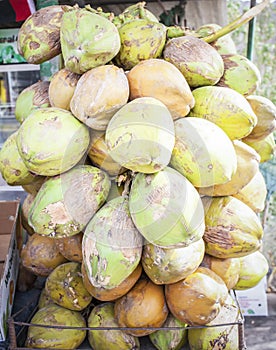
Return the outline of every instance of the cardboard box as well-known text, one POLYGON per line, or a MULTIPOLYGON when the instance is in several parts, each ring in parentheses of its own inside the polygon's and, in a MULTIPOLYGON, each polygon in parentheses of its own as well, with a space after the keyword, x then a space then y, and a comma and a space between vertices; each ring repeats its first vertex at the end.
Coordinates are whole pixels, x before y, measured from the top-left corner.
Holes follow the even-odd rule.
POLYGON ((19 265, 19 249, 22 244, 22 232, 19 213, 20 201, 16 200, 17 201, 0 201, 0 279, 1 277, 0 286, 0 341, 6 340, 7 334, 7 321, 11 313, 15 292, 17 278, 19 265))

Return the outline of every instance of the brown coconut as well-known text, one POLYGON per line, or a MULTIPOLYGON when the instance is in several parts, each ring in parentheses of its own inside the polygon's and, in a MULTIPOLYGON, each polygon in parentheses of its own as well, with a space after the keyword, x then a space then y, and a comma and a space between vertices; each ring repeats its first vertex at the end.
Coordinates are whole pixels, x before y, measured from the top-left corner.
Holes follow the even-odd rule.
POLYGON ((116 176, 126 170, 126 168, 122 167, 119 163, 115 162, 109 154, 105 140, 105 135, 103 131, 97 132, 96 130, 92 130, 90 137, 90 145, 88 151, 88 157, 94 166, 96 166, 101 169, 107 172, 111 176, 116 176))
POLYGON ((202 267, 206 267, 208 268, 217 274, 225 283, 228 289, 229 290, 233 288, 236 284, 239 278, 240 263, 240 259, 238 258, 228 258, 226 259, 218 258, 205 254, 205 255, 201 264, 202 267))
POLYGON ((97 130, 105 130, 111 118, 121 107, 127 103, 129 96, 129 88, 128 81, 123 69, 119 68, 114 65, 104 65, 92 69, 84 73, 79 80, 73 96, 70 103, 70 108, 75 117, 91 128, 97 130))
POLYGON ((69 237, 65 237, 59 238, 55 240, 56 242, 57 247, 60 252, 67 260, 75 262, 82 262, 82 241, 83 233, 81 232, 77 234, 69 237))
POLYGON ((165 293, 168 306, 170 311, 177 319, 190 325, 205 325, 214 319, 218 314, 228 295, 228 290, 224 282, 216 273, 209 269, 204 267, 199 267, 196 271, 183 280, 173 284, 169 284, 165 286, 165 293))
POLYGON ((237 193, 250 182, 259 169, 260 157, 258 153, 254 149, 238 139, 233 141, 234 148, 236 152, 237 158, 237 169, 230 181, 223 184, 216 185, 202 188, 199 189, 200 194, 211 196, 224 196, 233 195, 237 193))
POLYGON ((127 293, 134 285, 138 280, 140 278, 142 271, 142 267, 140 263, 133 272, 122 282, 116 287, 111 289, 106 289, 102 287, 96 287, 92 285, 88 277, 85 269, 83 263, 81 269, 82 273, 82 276, 84 285, 90 294, 95 298, 101 301, 113 301, 120 298, 121 297, 127 293))
POLYGON ((61 108, 66 110, 70 110, 70 102, 74 93, 78 81, 81 75, 72 72, 65 68, 63 68, 54 74, 50 81, 49 88, 49 98, 51 106, 61 108))
POLYGON ((58 266, 63 263, 67 261, 63 255, 59 251, 56 246, 55 239, 50 237, 44 236, 34 233, 33 235, 28 237, 28 241, 23 247, 21 253, 21 258, 23 266, 38 276, 47 276, 58 266))
MULTIPOLYGON (((120 327, 161 327, 164 323, 168 315, 168 309, 166 303, 163 286, 159 286, 147 279, 140 279, 128 293, 115 302, 115 317, 120 327)), ((126 330, 126 332, 135 336, 144 336, 154 332, 154 329, 148 329, 142 330, 126 330)))
POLYGON ((183 74, 171 63, 161 59, 150 59, 142 61, 132 68, 127 75, 130 89, 130 99, 132 100, 139 97, 154 97, 164 103, 171 113, 173 119, 177 119, 181 117, 185 117, 193 107, 195 103, 195 101, 190 88, 183 74))

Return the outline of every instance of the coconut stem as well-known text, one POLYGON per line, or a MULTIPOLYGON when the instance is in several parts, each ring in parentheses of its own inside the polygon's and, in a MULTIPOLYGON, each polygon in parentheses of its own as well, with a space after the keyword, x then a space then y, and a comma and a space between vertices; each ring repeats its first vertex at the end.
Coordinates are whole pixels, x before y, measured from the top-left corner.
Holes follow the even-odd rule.
POLYGON ((231 32, 250 21, 253 17, 257 16, 262 10, 270 4, 270 0, 264 0, 263 2, 257 5, 250 9, 232 22, 220 29, 216 32, 210 35, 203 38, 202 39, 208 43, 210 43, 231 32))

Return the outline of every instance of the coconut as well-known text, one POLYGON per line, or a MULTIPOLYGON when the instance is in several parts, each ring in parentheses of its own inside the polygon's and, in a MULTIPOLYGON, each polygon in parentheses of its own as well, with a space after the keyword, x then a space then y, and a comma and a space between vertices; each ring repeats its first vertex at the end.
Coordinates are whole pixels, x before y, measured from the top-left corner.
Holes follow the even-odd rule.
POLYGON ((29 86, 21 91, 18 96, 16 100, 15 107, 15 116, 17 120, 21 123, 29 116, 34 109, 50 107, 50 104, 48 91, 50 83, 47 81, 38 81, 38 82, 29 86))
MULTIPOLYGON (((124 189, 124 185, 121 183, 117 182, 117 179, 115 178, 116 179, 111 181, 111 186, 107 199, 107 201, 111 201, 110 200, 118 197, 122 195, 124 189)), ((123 173, 122 176, 124 175, 123 173)))
POLYGON ((82 242, 83 232, 81 232, 77 234, 69 237, 58 238, 55 240, 56 244, 57 247, 60 252, 67 260, 75 262, 82 262, 82 242))
POLYGON ((172 63, 179 69, 186 79, 190 87, 196 87, 208 85, 215 85, 220 79, 224 71, 224 64, 221 56, 213 47, 204 41, 191 35, 186 35, 180 37, 174 38, 167 41, 163 53, 164 59, 172 63))
POLYGON ((261 172, 258 170, 249 183, 240 190, 235 194, 233 196, 248 205, 254 212, 258 213, 263 211, 265 207, 265 203, 267 195, 267 189, 265 180, 261 172))
POLYGON ((165 286, 165 293, 168 307, 171 312, 177 319, 190 325, 204 325, 212 321, 217 316, 220 311, 222 306, 227 298, 228 290, 223 280, 218 275, 208 268, 200 267, 186 278, 174 284, 169 284, 165 286))
POLYGON ((273 133, 271 133, 263 139, 259 140, 250 140, 246 138, 242 140, 245 143, 255 150, 259 155, 260 157, 260 163, 264 163, 265 162, 273 159, 275 154, 276 147, 273 133))
POLYGON ((175 136, 173 120, 169 111, 165 105, 157 99, 150 97, 140 97, 128 103, 124 106, 113 116, 108 125, 106 132, 105 139, 109 154, 116 162, 128 169, 145 173, 154 173, 164 168, 169 163, 175 140, 175 136))
MULTIPOLYGON (((214 41, 210 43, 221 55, 228 54, 236 54, 237 50, 234 42, 230 34, 227 34, 214 41)), ((201 26, 196 30, 196 34, 197 34, 202 38, 203 38, 212 34, 213 34, 223 27, 219 25, 214 23, 209 23, 211 24, 206 24, 201 26)))
POLYGON ((95 67, 104 65, 112 60, 118 52, 120 48, 120 37, 116 26, 106 18, 88 10, 90 9, 74 7, 74 9, 65 13, 62 19, 60 31, 60 37, 62 54, 66 68, 75 73, 81 74, 95 67))
POLYGON ((155 22, 159 22, 159 21, 155 15, 150 11, 146 8, 145 9, 146 3, 144 2, 139 2, 137 3, 126 7, 123 12, 116 17, 116 15, 114 21, 116 22, 121 20, 121 24, 131 20, 140 18, 141 19, 147 19, 150 21, 155 22))
POLYGON ((61 108, 66 110, 70 110, 70 102, 74 93, 78 81, 80 77, 80 75, 72 72, 65 68, 61 69, 53 75, 49 83, 49 97, 50 105, 53 107, 61 108))
POLYGON ((47 276, 58 266, 66 261, 65 257, 59 252, 55 244, 55 240, 49 237, 44 236, 34 233, 33 235, 28 237, 27 243, 23 246, 21 253, 21 260, 24 267, 35 274, 37 276, 47 276))
POLYGON ((52 299, 48 293, 45 288, 43 288, 40 294, 37 306, 39 310, 46 306, 51 305, 56 305, 54 301, 52 299))
POLYGON ((93 129, 104 131, 113 115, 124 105, 127 103, 129 95, 129 87, 127 78, 123 70, 113 65, 104 65, 92 69, 83 74, 79 80, 70 103, 70 108, 73 114, 81 121, 93 129))
POLYGON ((88 156, 91 161, 93 165, 105 171, 112 177, 116 176, 121 173, 125 171, 126 169, 112 159, 108 152, 107 146, 105 140, 105 134, 102 132, 98 132, 93 130, 90 137, 91 141, 88 151, 88 156))
POLYGON ((147 329, 131 330, 129 329, 124 331, 127 333, 138 337, 147 335, 154 332, 154 328, 150 329, 152 327, 161 327, 164 323, 168 315, 168 309, 166 303, 163 287, 157 285, 146 279, 140 279, 130 291, 115 302, 115 317, 120 327, 149 328, 147 329))
POLYGON ((89 305, 92 300, 92 296, 90 294, 86 289, 83 283, 81 272, 81 265, 76 262, 67 262, 56 267, 46 279, 45 287, 46 291, 52 300, 57 304, 67 309, 72 310, 80 311, 84 309, 89 305))
POLYGON ((31 348, 58 349, 76 349, 84 340, 86 336, 86 331, 74 327, 82 327, 86 327, 86 322, 83 316, 79 312, 66 309, 58 305, 53 305, 51 304, 37 311, 30 321, 33 324, 52 326, 62 326, 61 329, 57 328, 33 326, 29 326, 25 346, 31 348), (62 327, 65 327, 73 327, 68 329, 62 327))
POLYGON ((245 139, 252 142, 258 140, 259 141, 263 139, 273 132, 276 128, 276 107, 272 101, 265 97, 257 95, 252 95, 247 97, 247 100, 252 108, 257 117, 257 123, 251 132, 245 139))
POLYGON ((52 6, 44 7, 37 11, 27 18, 19 30, 17 44, 18 42, 18 52, 25 58, 28 63, 35 64, 40 64, 60 54, 61 53, 60 36, 60 32, 61 22, 64 12, 70 8, 69 6, 64 6, 54 5, 52 6))
POLYGON ((82 276, 84 284, 89 293, 95 298, 101 301, 113 301, 121 297, 127 293, 131 289, 141 276, 142 270, 142 266, 143 265, 139 264, 132 273, 116 287, 111 289, 107 289, 102 287, 95 287, 90 281, 88 277, 83 262, 82 267, 82 276))
POLYGON ((46 181, 47 177, 41 176, 35 176, 32 182, 26 185, 21 185, 25 192, 32 195, 32 196, 36 196, 36 195, 44 182, 46 181))
POLYGON ((176 318, 170 313, 169 314, 164 324, 163 323, 164 330, 158 330, 150 334, 149 338, 153 345, 159 350, 180 350, 187 342, 187 331, 185 323, 180 321, 176 318))
POLYGON ((92 217, 104 202, 108 194, 110 186, 110 181, 108 175, 101 170, 95 167, 87 165, 79 165, 67 172, 57 176, 51 177, 43 184, 35 198, 29 213, 28 221, 37 233, 57 238, 72 236, 82 231, 92 217))
POLYGON ((88 327, 94 328, 95 327, 99 328, 103 327, 108 329, 98 330, 89 330, 88 335, 88 339, 90 344, 93 349, 104 350, 118 350, 116 349, 125 350, 139 350, 140 346, 139 339, 132 335, 128 334, 124 331, 119 329, 114 331, 114 329, 110 330, 107 328, 112 327, 119 328, 118 323, 116 321, 114 313, 114 304, 109 302, 98 305, 94 307, 90 314, 88 318, 88 327))
POLYGON ((82 246, 83 254, 83 261, 88 278, 92 285, 98 288, 113 289, 123 282, 137 267, 141 259, 142 251, 143 239, 139 232, 134 225, 131 219, 128 206, 128 198, 121 197, 117 197, 105 204, 93 217, 85 229, 82 246))
POLYGON ((233 258, 247 255, 259 249, 261 244, 261 240, 263 236, 263 229, 259 218, 253 210, 241 201, 231 196, 227 196, 223 197, 217 197, 211 198, 205 197, 202 199, 205 211, 205 223, 206 227, 204 235, 205 245, 205 250, 207 254, 220 258, 233 258))
POLYGON ((31 184, 36 177, 36 175, 32 174, 26 166, 23 160, 18 151, 16 141, 18 132, 14 132, 6 139, 0 151, 0 170, 2 177, 10 186, 31 184))
POLYGON ((232 142, 223 130, 215 124, 205 119, 191 117, 187 117, 174 122, 175 126, 175 137, 176 139, 170 162, 171 166, 187 178, 194 186, 201 187, 211 186, 224 183, 229 181, 237 169, 237 157, 232 142))
POLYGON ((201 200, 199 194, 191 183, 182 175, 172 168, 167 167, 164 169, 154 174, 148 174, 138 173, 134 179, 130 191, 129 206, 132 219, 135 225, 148 242, 165 248, 182 247, 187 246, 201 238, 204 232, 204 214, 201 200))
POLYGON ((115 63, 126 70, 128 70, 132 68, 141 61, 161 57, 162 52, 165 45, 167 28, 161 23, 154 22, 147 19, 134 19, 128 22, 127 22, 119 27, 119 33, 121 41, 121 46, 119 51, 115 58, 115 63))
POLYGON ((235 350, 240 349, 239 344, 238 323, 241 323, 240 318, 239 309, 230 295, 229 294, 225 303, 222 307, 219 313, 212 321, 207 324, 208 327, 196 328, 192 328, 188 329, 188 340, 189 346, 191 350, 212 350, 216 349, 235 350), (222 326, 213 326, 216 325, 221 325, 222 326))
POLYGON ((177 119, 186 116, 194 105, 194 99, 189 86, 186 80, 179 70, 172 64, 161 59, 150 59, 140 62, 136 65, 128 72, 127 76, 130 88, 130 100, 141 97, 147 97, 147 96, 156 98, 165 104, 174 119, 177 119))
POLYGON ((227 87, 213 86, 203 86, 192 91, 195 99, 195 106, 189 114, 189 116, 203 118, 208 120, 216 124, 224 130, 230 139, 240 139, 245 137, 250 134, 257 122, 257 118, 246 98, 236 91, 227 87))
POLYGON ((142 260, 143 269, 150 279, 156 284, 168 284, 177 282, 185 278, 199 267, 204 255, 205 247, 203 239, 200 239, 186 247, 172 248, 163 248, 149 243, 144 245, 143 249, 142 260))
POLYGON ((259 155, 253 148, 238 140, 234 140, 233 143, 237 159, 237 168, 233 175, 229 181, 225 183, 203 188, 199 188, 200 194, 211 196, 224 196, 233 195, 237 193, 245 187, 252 179, 259 169, 260 157, 259 155))
POLYGON ((240 262, 240 268, 238 276, 238 280, 233 288, 237 290, 246 290, 255 287, 268 272, 269 268, 268 262, 266 258, 259 250, 248 255, 239 258, 240 262))
POLYGON ((29 211, 35 198, 35 195, 29 194, 28 194, 23 201, 20 214, 22 227, 26 230, 29 235, 31 235, 35 233, 35 232, 32 227, 28 224, 28 219, 29 211))
POLYGON ((243 55, 235 54, 229 54, 225 55, 221 55, 224 63, 224 71, 223 75, 220 80, 217 84, 217 86, 222 86, 231 88, 236 91, 245 96, 253 94, 260 85, 261 81, 261 74, 259 70, 255 64, 243 55))
POLYGON ((239 277, 240 263, 240 259, 238 258, 228 258, 226 259, 218 258, 205 254, 204 258, 201 264, 201 266, 206 267, 210 269, 218 275, 225 283, 228 289, 228 290, 233 289, 237 282, 239 277))
POLYGON ((39 175, 52 176, 59 174, 68 170, 79 162, 87 150, 89 143, 89 132, 86 126, 80 122, 68 111, 53 107, 41 108, 33 111, 31 114, 19 128, 16 140, 19 153, 29 171, 39 175), (45 143, 45 135, 47 135, 47 139, 45 143))

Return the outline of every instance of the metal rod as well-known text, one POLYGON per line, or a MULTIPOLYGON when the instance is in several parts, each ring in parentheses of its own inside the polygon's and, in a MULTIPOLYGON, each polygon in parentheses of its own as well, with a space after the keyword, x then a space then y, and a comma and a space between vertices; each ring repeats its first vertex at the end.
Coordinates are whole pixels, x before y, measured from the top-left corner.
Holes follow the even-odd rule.
MULTIPOLYGON (((254 45, 254 41, 255 25, 256 19, 254 16, 249 22, 248 32, 247 51, 247 58, 250 60, 254 59, 253 58, 254 45)), ((254 7, 256 4, 256 0, 251 0, 250 3, 250 8, 254 7)))

